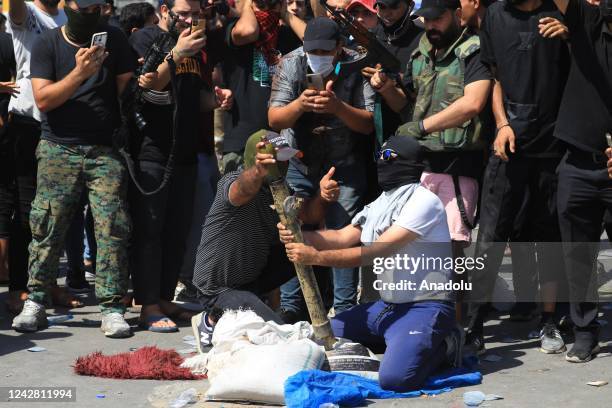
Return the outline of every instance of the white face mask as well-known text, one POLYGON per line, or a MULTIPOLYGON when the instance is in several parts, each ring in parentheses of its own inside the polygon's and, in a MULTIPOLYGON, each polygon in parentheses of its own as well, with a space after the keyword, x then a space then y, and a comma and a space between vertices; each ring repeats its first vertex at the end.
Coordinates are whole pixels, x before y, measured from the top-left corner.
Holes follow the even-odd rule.
POLYGON ((332 73, 334 69, 333 61, 334 57, 333 55, 329 56, 319 56, 307 53, 307 61, 310 68, 313 72, 317 74, 321 74, 325 77, 332 73))

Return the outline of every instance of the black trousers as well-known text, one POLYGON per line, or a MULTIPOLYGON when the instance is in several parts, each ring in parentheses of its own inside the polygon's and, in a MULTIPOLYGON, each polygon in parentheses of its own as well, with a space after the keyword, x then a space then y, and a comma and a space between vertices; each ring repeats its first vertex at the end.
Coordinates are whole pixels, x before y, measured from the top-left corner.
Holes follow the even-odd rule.
POLYGON ((10 228, 9 262, 10 274, 9 291, 27 290, 29 253, 28 247, 32 238, 29 221, 31 205, 36 193, 37 160, 35 154, 36 148, 40 139, 40 123, 30 118, 15 115, 9 120, 8 132, 11 148, 13 176, 14 177, 13 216, 10 228))
MULTIPOLYGON (((185 253, 186 243, 191 225, 197 173, 197 164, 175 165, 173 173, 166 187, 156 195, 144 196, 132 184, 130 190, 130 208, 133 224, 133 239, 130 251, 130 263, 136 302, 145 305, 157 304, 160 300, 172 301, 185 253)), ((156 189, 162 181, 165 164, 149 161, 139 161, 137 165, 137 176, 140 183, 146 190, 156 189)))
POLYGON ((570 293, 570 315, 578 330, 597 330, 598 324, 596 320, 598 311, 597 304, 598 299, 597 290, 596 260, 598 255, 602 223, 606 210, 612 210, 612 180, 608 177, 605 155, 594 158, 592 154, 571 149, 564 157, 559 167, 559 219, 564 245, 564 253, 570 293))
POLYGON ((564 276, 563 259, 555 251, 555 247, 544 243, 559 242, 561 237, 559 228, 557 212, 557 183, 556 168, 560 159, 550 158, 511 158, 509 162, 504 162, 496 157, 491 157, 485 171, 481 203, 481 216, 475 256, 484 258, 484 268, 470 271, 472 286, 470 297, 469 313, 471 317, 469 328, 472 332, 481 333, 507 242, 518 234, 521 239, 530 242, 535 242, 538 259, 538 273, 540 283, 553 282, 564 276))

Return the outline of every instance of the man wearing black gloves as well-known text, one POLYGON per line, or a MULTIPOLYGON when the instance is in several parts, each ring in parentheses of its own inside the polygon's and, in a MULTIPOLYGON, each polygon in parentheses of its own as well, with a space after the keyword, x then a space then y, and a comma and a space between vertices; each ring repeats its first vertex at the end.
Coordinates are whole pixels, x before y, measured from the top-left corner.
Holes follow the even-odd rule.
MULTIPOLYGON (((598 342, 599 326, 597 319, 597 278, 594 273, 604 213, 612 209, 612 182, 607 175, 605 150, 612 142, 606 139, 606 133, 612 134, 612 0, 601 0, 599 7, 591 5, 582 0, 555 0, 555 4, 563 14, 571 36, 571 68, 554 135, 567 143, 567 152, 559 167, 559 190, 558 195, 559 217, 570 290, 571 318, 575 325, 575 342, 565 359, 571 362, 588 362, 599 350, 598 342)), ((607 155, 612 158, 612 149, 607 148, 607 155)))
MULTIPOLYGON (((164 177, 169 156, 174 155, 173 169, 167 184, 161 191, 153 195, 144 195, 134 187, 130 192, 131 213, 134 225, 134 236, 131 252, 131 271, 133 276, 136 302, 143 305, 140 318, 142 327, 154 332, 173 332, 178 330, 174 320, 188 320, 192 314, 172 303, 191 225, 197 176, 197 140, 205 136, 199 133, 201 112, 217 107, 228 108, 231 104, 231 91, 218 89, 213 92, 210 78, 214 63, 202 52, 207 38, 204 32, 191 29, 192 21, 200 16, 200 6, 197 1, 183 0, 164 0, 160 8, 161 19, 159 27, 147 27, 134 33, 129 40, 140 56, 144 56, 162 30, 179 39, 173 49, 163 50, 170 53, 172 61, 164 62, 156 73, 143 75, 141 86, 154 88, 144 94, 146 102, 141 113, 147 123, 140 135, 135 138, 132 152, 136 160, 137 180, 146 190, 153 191, 160 186, 164 177), (170 64, 175 64, 176 79, 175 84, 177 94, 173 95, 168 84, 170 64)), ((211 38, 211 45, 216 42, 211 38)))

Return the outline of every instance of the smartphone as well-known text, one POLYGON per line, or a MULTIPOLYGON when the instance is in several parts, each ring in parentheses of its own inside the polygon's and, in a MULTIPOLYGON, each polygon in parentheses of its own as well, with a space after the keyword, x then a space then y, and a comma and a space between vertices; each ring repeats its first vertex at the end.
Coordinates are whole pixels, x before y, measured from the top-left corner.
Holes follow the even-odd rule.
POLYGON ((106 48, 106 45, 108 34, 107 32, 100 32, 92 35, 91 47, 96 46, 98 46, 102 48, 102 49, 106 48))
POLYGON ((611 147, 612 147, 612 134, 610 133, 606 133, 606 137, 608 146, 611 147))
POLYGON ((316 74, 312 73, 314 74, 307 74, 307 85, 308 89, 316 90, 317 91, 321 91, 325 90, 325 86, 324 79, 322 74, 316 74))
POLYGON ((192 20, 191 29, 191 33, 195 32, 196 31, 202 31, 204 34, 204 31, 206 27, 206 21, 205 19, 193 18, 192 20))

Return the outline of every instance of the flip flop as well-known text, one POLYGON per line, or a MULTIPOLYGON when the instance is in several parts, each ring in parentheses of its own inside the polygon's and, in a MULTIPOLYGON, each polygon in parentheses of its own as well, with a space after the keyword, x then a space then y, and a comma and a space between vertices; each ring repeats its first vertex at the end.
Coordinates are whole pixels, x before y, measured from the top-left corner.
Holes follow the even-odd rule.
POLYGON ((151 315, 146 318, 145 321, 140 321, 139 326, 142 328, 152 332, 161 333, 170 333, 179 331, 175 323, 174 327, 168 326, 164 327, 160 327, 154 326, 155 323, 162 322, 170 322, 174 323, 171 319, 166 316, 160 315, 151 315))

